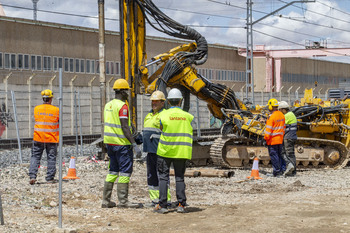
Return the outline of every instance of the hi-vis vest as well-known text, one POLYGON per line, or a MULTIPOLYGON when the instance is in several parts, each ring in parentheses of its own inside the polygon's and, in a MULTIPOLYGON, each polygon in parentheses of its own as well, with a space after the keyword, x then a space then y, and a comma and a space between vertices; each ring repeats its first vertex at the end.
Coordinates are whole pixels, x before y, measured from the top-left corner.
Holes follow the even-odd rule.
POLYGON ((148 113, 144 120, 143 137, 143 151, 145 152, 152 153, 156 153, 159 141, 161 135, 160 124, 160 113, 162 110, 154 114, 152 110, 152 112, 148 113))
POLYGON ((289 112, 285 114, 285 122, 286 126, 285 130, 284 139, 297 139, 297 133, 296 135, 297 129, 297 121, 296 117, 293 112, 289 111, 289 112))
POLYGON ((266 141, 267 145, 274 145, 281 144, 283 143, 283 139, 285 128, 285 118, 283 113, 279 111, 274 111, 270 116, 266 122, 265 134, 264 138, 266 141))
POLYGON ((33 140, 38 142, 47 143, 58 143, 59 141, 59 108, 54 106, 50 104, 41 104, 43 105, 39 105, 34 108, 34 114, 35 122, 33 140))
POLYGON ((157 155, 164 157, 170 158, 183 159, 192 159, 192 144, 193 140, 192 136, 193 132, 191 124, 193 117, 192 115, 184 111, 179 108, 175 107, 167 110, 162 111, 160 114, 161 123, 163 127, 162 132, 158 146, 157 155))
MULTIPOLYGON (((122 101, 117 99, 113 99, 113 100, 109 102, 105 105, 104 112, 104 142, 105 144, 126 145, 131 145, 131 144, 124 134, 121 127, 121 123, 119 117, 119 112, 121 108, 126 104, 122 101)), ((131 131, 131 128, 130 113, 128 119, 128 124, 131 131)))

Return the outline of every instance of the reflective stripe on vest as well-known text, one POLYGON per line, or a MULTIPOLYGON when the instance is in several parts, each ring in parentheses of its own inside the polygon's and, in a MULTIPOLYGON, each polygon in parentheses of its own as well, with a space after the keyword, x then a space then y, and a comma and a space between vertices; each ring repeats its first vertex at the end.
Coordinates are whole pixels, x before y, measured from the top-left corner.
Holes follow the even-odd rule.
POLYGON ((147 114, 144 120, 143 137, 143 148, 144 152, 152 153, 156 153, 159 141, 161 135, 160 124, 160 119, 159 115, 162 110, 161 111, 154 113, 153 111, 147 114))
POLYGON ((286 132, 293 131, 297 131, 297 123, 292 123, 294 124, 286 125, 285 133, 286 132))
POLYGON ((58 143, 59 141, 59 108, 54 106, 50 104, 43 104, 35 107, 34 112, 34 116, 35 120, 33 140, 38 142, 49 143, 58 143))
MULTIPOLYGON (((104 143, 106 144, 127 145, 132 145, 129 141, 125 136, 122 130, 121 124, 119 116, 119 112, 121 109, 125 104, 126 103, 122 101, 117 99, 114 99, 106 104, 104 111, 104 143)), ((128 119, 128 124, 130 128, 131 132, 131 128, 130 113, 128 119)))
POLYGON ((158 155, 164 157, 182 159, 192 159, 192 141, 193 143, 192 134, 192 129, 191 122, 193 119, 192 115, 184 111, 179 108, 171 108, 160 113, 160 117, 163 128, 158 147, 157 152, 158 155))
POLYGON ((293 112, 289 111, 289 112, 285 114, 285 120, 286 128, 286 132, 294 130, 297 131, 297 120, 293 112))
POLYGON ((283 139, 285 128, 285 118, 282 112, 278 111, 274 111, 270 116, 266 122, 265 133, 264 139, 266 140, 267 145, 274 145, 281 144, 283 143, 283 139))

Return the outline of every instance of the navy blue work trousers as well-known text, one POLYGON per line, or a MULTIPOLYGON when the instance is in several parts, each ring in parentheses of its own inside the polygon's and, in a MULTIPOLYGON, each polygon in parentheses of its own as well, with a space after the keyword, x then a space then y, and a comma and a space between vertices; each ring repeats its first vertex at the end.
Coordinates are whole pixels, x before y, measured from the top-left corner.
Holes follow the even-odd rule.
POLYGON ((286 168, 286 164, 284 160, 282 154, 282 150, 283 146, 282 144, 278 144, 276 145, 268 145, 268 150, 271 161, 271 162, 273 169, 273 176, 282 175, 286 168))
POLYGON ((154 153, 148 153, 147 156, 147 180, 148 186, 152 186, 157 187, 159 186, 159 181, 157 167, 157 159, 158 155, 154 153))
POLYGON ((121 173, 120 175, 128 176, 130 177, 132 173, 133 169, 133 155, 132 146, 130 145, 123 146, 115 145, 108 145, 107 143, 107 153, 110 159, 110 164, 109 171, 111 171, 117 173, 121 173))

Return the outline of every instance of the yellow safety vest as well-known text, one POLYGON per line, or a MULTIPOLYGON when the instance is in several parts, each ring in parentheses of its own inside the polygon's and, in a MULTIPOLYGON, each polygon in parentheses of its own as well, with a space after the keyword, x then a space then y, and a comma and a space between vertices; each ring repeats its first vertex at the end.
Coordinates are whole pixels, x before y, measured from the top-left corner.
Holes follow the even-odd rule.
POLYGON ((183 159, 192 159, 192 154, 193 130, 191 124, 193 117, 192 115, 188 113, 177 107, 162 111, 160 114, 161 123, 163 127, 157 151, 157 155, 164 157, 170 158, 183 159))
POLYGON ((160 124, 160 119, 159 115, 162 110, 154 114, 152 110, 152 112, 148 113, 144 120, 143 137, 143 148, 144 152, 152 153, 156 153, 159 141, 161 135, 160 124))
MULTIPOLYGON (((125 104, 126 103, 118 99, 114 99, 106 104, 104 110, 104 143, 106 144, 127 145, 132 145, 129 141, 125 136, 122 130, 119 115, 119 111, 125 104)), ((131 128, 130 113, 128 119, 128 124, 131 131, 131 128)))

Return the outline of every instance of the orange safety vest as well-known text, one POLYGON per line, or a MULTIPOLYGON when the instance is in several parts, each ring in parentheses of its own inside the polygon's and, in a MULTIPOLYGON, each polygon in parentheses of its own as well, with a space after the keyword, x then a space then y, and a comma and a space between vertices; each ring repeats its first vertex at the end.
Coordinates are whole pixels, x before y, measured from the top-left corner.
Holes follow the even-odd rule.
POLYGON ((282 144, 283 142, 283 138, 285 130, 285 117, 283 113, 277 110, 270 115, 271 116, 267 119, 266 124, 264 139, 266 140, 267 145, 273 145, 282 144))
POLYGON ((54 106, 50 104, 41 104, 43 105, 39 105, 34 108, 34 116, 35 120, 34 133, 33 140, 38 142, 49 143, 58 143, 59 141, 59 108, 54 106))

